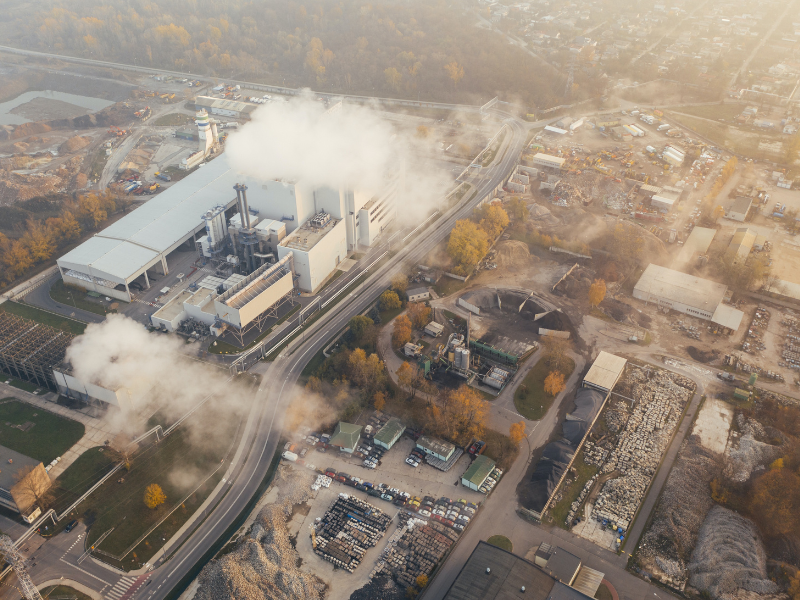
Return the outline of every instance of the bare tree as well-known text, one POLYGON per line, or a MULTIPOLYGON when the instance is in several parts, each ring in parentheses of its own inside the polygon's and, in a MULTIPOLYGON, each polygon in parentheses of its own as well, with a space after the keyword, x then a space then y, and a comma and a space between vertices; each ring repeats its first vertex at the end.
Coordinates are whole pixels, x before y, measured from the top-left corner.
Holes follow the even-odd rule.
POLYGON ((20 510, 24 511, 35 504, 44 509, 49 505, 53 498, 51 487, 52 483, 48 474, 40 463, 35 466, 27 466, 20 469, 14 476, 16 482, 11 491, 13 497, 20 510))

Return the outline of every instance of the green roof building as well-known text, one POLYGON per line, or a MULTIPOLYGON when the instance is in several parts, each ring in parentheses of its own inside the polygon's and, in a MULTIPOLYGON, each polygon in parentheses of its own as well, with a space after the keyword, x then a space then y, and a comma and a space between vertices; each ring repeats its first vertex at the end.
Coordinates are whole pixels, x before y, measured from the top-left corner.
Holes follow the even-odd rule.
POLYGON ((461 483, 466 487, 473 490, 478 491, 495 467, 495 462, 487 457, 482 455, 478 455, 462 476, 461 483))
POLYGON ((416 446, 424 452, 433 456, 443 461, 447 461, 453 454, 456 448, 453 444, 440 440, 426 436, 421 436, 418 440, 416 446))
POLYGON ((344 452, 353 453, 359 441, 362 427, 357 425, 339 422, 336 427, 329 443, 330 445, 339 447, 344 452))
POLYGON ((393 417, 376 433, 373 439, 375 445, 386 449, 390 449, 402 435, 406 428, 400 421, 399 419, 393 417))

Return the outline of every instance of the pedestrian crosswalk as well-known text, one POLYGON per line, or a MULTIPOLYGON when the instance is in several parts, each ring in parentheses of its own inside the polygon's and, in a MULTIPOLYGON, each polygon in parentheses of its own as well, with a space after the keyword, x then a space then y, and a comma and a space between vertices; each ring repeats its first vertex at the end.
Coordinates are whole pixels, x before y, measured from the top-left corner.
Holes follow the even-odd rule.
POLYGON ((162 308, 160 307, 164 306, 158 303, 149 302, 138 298, 133 298, 133 301, 136 302, 158 308, 162 308))
POLYGON ((106 594, 105 598, 109 600, 119 600, 124 595, 137 579, 137 577, 122 577, 113 588, 106 594))
POLYGON ((84 536, 84 534, 80 534, 67 550, 62 556, 62 558, 66 557, 73 548, 76 545, 81 541, 84 536))

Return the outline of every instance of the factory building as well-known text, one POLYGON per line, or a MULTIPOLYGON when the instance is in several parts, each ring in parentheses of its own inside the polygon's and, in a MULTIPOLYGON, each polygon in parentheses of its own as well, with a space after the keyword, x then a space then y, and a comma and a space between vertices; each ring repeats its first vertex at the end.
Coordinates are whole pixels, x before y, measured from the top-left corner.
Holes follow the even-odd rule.
POLYGON ((73 374, 70 363, 65 362, 53 368, 53 373, 57 386, 60 395, 88 406, 92 406, 97 408, 106 409, 110 406, 114 406, 124 411, 132 408, 134 400, 133 393, 130 389, 123 387, 116 389, 107 388, 95 383, 87 382, 77 378, 73 374))
POLYGON ((601 350, 583 380, 582 387, 592 388, 607 394, 612 390, 622 375, 628 360, 601 350))
POLYGON ((442 461, 446 461, 452 456, 456 449, 454 445, 448 442, 440 440, 427 436, 421 436, 417 441, 416 447, 428 454, 442 461))
POLYGON ((461 484, 469 489, 476 491, 480 490, 495 467, 495 462, 487 457, 479 454, 474 460, 462 476, 461 480, 461 484))
POLYGON ((153 199, 128 214, 60 258, 57 262, 63 281, 101 294, 128 302, 132 300, 131 283, 150 288, 150 275, 169 273, 169 255, 185 244, 200 251, 207 258, 224 262, 228 260, 246 274, 266 262, 286 256, 287 246, 281 252, 280 247, 299 227, 321 214, 330 215, 332 224, 324 228, 326 235, 316 251, 297 240, 320 235, 313 232, 314 226, 309 223, 302 235, 294 236, 298 252, 304 254, 298 264, 306 263, 302 289, 315 289, 351 251, 373 244, 395 214, 396 196, 402 186, 402 175, 397 175, 380 194, 370 194, 360 190, 321 188, 314 189, 299 182, 264 180, 244 176, 233 169, 223 154, 180 180, 153 199), (308 265, 309 256, 319 257, 321 264, 308 265), (243 224, 241 214, 247 214, 243 224))
POLYGON ((392 417, 387 422, 375 435, 373 439, 375 445, 383 448, 387 450, 392 448, 394 444, 398 441, 406 429, 406 428, 399 419, 392 417))
POLYGON ((239 119, 250 119, 252 113, 257 107, 257 105, 233 100, 221 99, 205 96, 197 96, 195 99, 195 106, 196 110, 206 110, 209 114, 239 119))
POLYGON ((347 256, 346 229, 344 221, 333 217, 328 213, 320 212, 278 244, 278 257, 282 259, 289 255, 294 255, 294 269, 299 289, 306 292, 315 293, 347 256))
POLYGON ((752 198, 744 196, 738 196, 726 209, 725 216, 726 218, 737 221, 744 222, 745 219, 752 205, 752 198))
POLYGON ((558 170, 560 171, 563 167, 566 161, 564 158, 554 156, 542 153, 536 153, 531 161, 538 166, 558 170))
POLYGON ((707 228, 696 226, 691 231, 676 259, 676 264, 685 265, 692 263, 707 252, 716 234, 716 229, 707 228))
POLYGON ((756 232, 746 227, 742 228, 737 228, 727 251, 734 254, 734 263, 742 262, 746 260, 752 250, 757 237, 756 232))
POLYGON ((659 306, 710 321, 729 331, 734 332, 738 329, 744 316, 743 312, 723 303, 727 290, 725 285, 653 264, 650 264, 642 275, 634 288, 633 295, 637 299, 655 303, 659 306))

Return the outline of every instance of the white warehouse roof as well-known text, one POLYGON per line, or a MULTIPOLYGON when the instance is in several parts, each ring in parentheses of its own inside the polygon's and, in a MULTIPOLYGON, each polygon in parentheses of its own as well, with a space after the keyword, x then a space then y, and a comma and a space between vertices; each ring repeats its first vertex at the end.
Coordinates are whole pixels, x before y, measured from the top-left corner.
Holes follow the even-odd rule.
POLYGON ((216 205, 223 204, 227 206, 235 203, 234 185, 241 176, 234 172, 225 157, 221 156, 164 191, 57 260, 59 266, 65 269, 72 269, 119 283, 129 281, 171 251, 191 234, 203 225, 202 214, 216 205))
POLYGON ((633 290, 637 292, 654 296, 713 313, 724 298, 727 289, 725 285, 650 263, 633 290))
POLYGON ((584 378, 584 385, 591 387, 600 388, 610 392, 623 373, 627 362, 625 358, 620 357, 601 350, 584 378))

